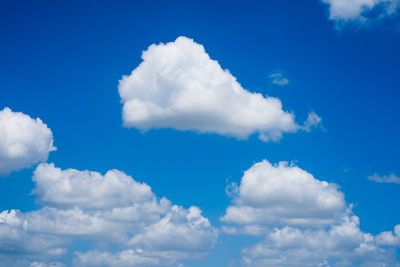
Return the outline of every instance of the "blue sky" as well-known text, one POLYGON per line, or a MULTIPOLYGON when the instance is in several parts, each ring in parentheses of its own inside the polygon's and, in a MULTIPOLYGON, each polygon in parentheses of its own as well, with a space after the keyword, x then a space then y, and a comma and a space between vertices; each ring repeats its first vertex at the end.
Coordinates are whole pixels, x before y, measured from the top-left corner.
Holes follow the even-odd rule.
MULTIPOLYGON (((379 233, 393 230, 400 222, 398 207, 400 193, 398 155, 400 144, 398 137, 400 45, 398 0, 378 1, 375 6, 364 5, 358 6, 351 1, 346 9, 337 4, 340 0, 314 1, 279 1, 189 1, 67 1, 2 1, 0 11, 0 111, 7 107, 13 111, 3 118, 0 130, 0 158, 8 167, 0 181, 0 211, 20 210, 19 220, 30 222, 28 213, 49 207, 62 212, 75 208, 86 211, 84 205, 67 194, 68 205, 57 198, 52 200, 44 183, 41 194, 38 189, 43 178, 38 171, 36 182, 31 179, 40 162, 54 163, 57 168, 95 171, 104 175, 108 170, 116 169, 150 186, 156 198, 166 197, 171 203, 183 207, 182 213, 187 214, 191 205, 203 210, 198 220, 208 218, 210 225, 188 230, 194 247, 187 251, 134 241, 127 245, 95 233, 69 234, 59 230, 47 234, 39 223, 37 228, 17 230, 31 238, 59 238, 67 235, 69 239, 56 244, 66 251, 56 255, 33 252, 6 237, 13 229, 3 218, 0 239, 5 245, 0 248, 0 262, 3 266, 53 263, 90 265, 81 258, 80 264, 75 252, 106 251, 113 253, 128 249, 144 248, 146 257, 158 260, 162 266, 183 264, 187 266, 292 266, 295 262, 308 266, 316 266, 315 260, 292 258, 290 249, 279 251, 272 241, 265 238, 275 229, 298 229, 302 231, 326 231, 342 224, 337 221, 317 226, 308 223, 300 225, 252 218, 261 232, 257 234, 248 234, 243 230, 248 224, 221 220, 230 205, 257 209, 249 203, 261 201, 267 218, 282 214, 271 214, 271 202, 267 199, 248 201, 241 183, 245 171, 265 159, 277 170, 280 161, 290 162, 282 169, 284 181, 286 172, 298 173, 295 166, 313 175, 307 182, 327 181, 330 187, 328 195, 339 199, 341 193, 346 201, 334 209, 336 216, 358 216, 360 222, 356 229, 364 234, 371 233, 378 248, 399 253, 400 237, 393 233, 392 244, 379 233), (121 115, 124 104, 134 99, 155 103, 171 91, 183 92, 193 84, 200 83, 213 92, 220 92, 218 80, 236 78, 242 89, 254 96, 256 92, 263 96, 260 106, 270 97, 278 98, 283 106, 277 110, 294 117, 282 127, 283 115, 275 116, 264 112, 252 114, 271 116, 274 123, 252 124, 255 116, 249 116, 235 124, 228 123, 233 110, 251 110, 255 105, 233 106, 245 99, 228 95, 232 87, 226 86, 227 94, 207 99, 202 111, 189 109, 198 100, 188 99, 189 106, 182 109, 167 103, 167 108, 177 113, 159 121, 156 115, 140 122, 133 120, 127 123, 121 115), (34 119, 40 118, 51 131, 57 150, 43 153, 32 159, 29 150, 23 158, 9 159, 5 129, 13 120, 15 112, 21 112, 34 119), (262 241, 289 260, 273 265, 266 256, 255 255, 253 247, 262 241), (187 84, 163 74, 163 66, 180 71, 193 68, 197 75, 187 75, 187 84), (308 115, 313 112, 322 120, 311 125, 310 131, 303 129, 308 115), (271 134, 274 129, 283 137, 265 142, 258 137, 259 133, 271 134), (154 74, 169 82, 156 80, 157 93, 147 93, 155 81, 146 79, 154 74), (142 53, 153 43, 156 50, 147 53, 154 61, 141 59, 142 53), (211 62, 206 55, 220 64, 208 73, 202 68, 211 62), (228 197, 225 188, 235 182, 239 191, 228 197), (391 175, 395 178, 388 184, 367 179, 375 174, 381 182, 391 175), (125 85, 119 82, 123 75, 131 75, 132 83, 125 85), (183 253, 181 257, 161 257, 161 252, 173 255, 171 251, 183 253), (130 95, 124 99, 117 90, 123 86, 130 95), (280 84, 272 81, 276 75, 289 81, 280 84), (230 234, 223 230, 223 226, 233 227, 237 233, 230 234), (187 56, 184 67, 177 58, 181 54, 187 56), (186 36, 183 46, 178 45, 178 36, 186 36), (143 74, 143 81, 132 73, 133 69, 143 74), (207 122, 215 119, 216 126, 209 126, 207 122), (221 68, 231 73, 217 72, 221 68), (246 132, 238 137, 238 130, 246 132), (199 65, 192 58, 199 58, 199 65), (198 50, 202 45, 206 52, 198 50)), ((353 258, 340 251, 333 258, 333 253, 316 260, 324 266, 347 266, 378 263, 364 257, 353 258)), ((400 260, 395 254, 391 259, 381 259, 382 266, 396 266, 400 260)), ((34 136, 24 144, 28 150, 39 143, 41 133, 34 136)), ((153 224, 146 221, 140 233, 146 240, 153 224)), ((265 183, 274 177, 266 166, 260 175, 265 183)), ((302 197, 307 198, 315 188, 304 184, 302 197)), ((176 227, 187 227, 187 219, 179 219, 176 227)), ((299 217, 316 220, 326 209, 321 213, 299 217)), ((115 257, 104 264, 119 266, 115 257)), ((87 202, 99 201, 87 193, 87 202)), ((31 128, 15 129, 34 133, 31 128)), ((47 165, 43 172, 50 171, 52 165, 47 165)), ((316 252, 304 245, 301 249, 316 252)), ((176 212, 172 209, 159 216, 176 212)), ((82 174, 76 173, 77 184, 82 174)), ((129 239, 139 234, 133 231, 129 239)), ((52 138, 46 133, 43 140, 52 138)), ((269 192, 260 192, 264 198, 269 192)))

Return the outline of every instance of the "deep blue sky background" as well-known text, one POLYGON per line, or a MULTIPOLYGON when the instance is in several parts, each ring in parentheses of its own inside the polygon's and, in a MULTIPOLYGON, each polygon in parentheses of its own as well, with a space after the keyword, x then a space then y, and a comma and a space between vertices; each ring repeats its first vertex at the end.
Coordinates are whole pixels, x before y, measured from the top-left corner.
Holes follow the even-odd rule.
MULTIPOLYGON (((281 1, 229 1, 216 3, 209 1, 0 1, 0 109, 6 106, 34 117, 40 117, 53 131, 57 151, 50 154, 49 161, 63 168, 89 169, 103 172, 116 168, 150 185, 157 196, 165 196, 174 203, 188 207, 192 205, 199 206, 214 225, 219 225, 219 221, 230 201, 224 192, 228 181, 240 181, 243 172, 253 164, 265 158, 272 162, 293 161, 319 179, 339 184, 346 197, 347 202, 355 204, 354 212, 360 217, 362 231, 374 233, 392 229, 400 220, 398 209, 400 198, 400 184, 378 184, 367 180, 367 176, 376 172, 383 175, 392 173, 400 175, 399 158, 399 122, 400 34, 396 32, 394 22, 386 21, 358 30, 346 28, 338 32, 327 18, 327 7, 318 1, 285 0, 281 1), (180 35, 188 36, 204 46, 209 55, 235 76, 245 89, 281 98, 284 109, 295 112, 298 122, 303 122, 308 112, 313 110, 322 117, 325 130, 317 129, 309 133, 286 134, 279 143, 263 143, 254 136, 247 141, 211 134, 207 135, 163 129, 142 133, 138 130, 122 128, 120 99, 117 91, 118 81, 123 74, 129 74, 141 61, 141 52, 154 43, 174 41, 180 35), (290 82, 289 86, 279 87, 271 84, 268 75, 276 70, 284 72, 290 82)), ((0 210, 15 208, 25 211, 38 207, 30 193, 33 188, 31 168, 0 179, 0 210)), ((246 243, 244 239, 235 247, 234 241, 227 236, 219 238, 219 243, 232 242, 232 251, 221 251, 218 246, 210 258, 221 263, 235 255, 246 243)))

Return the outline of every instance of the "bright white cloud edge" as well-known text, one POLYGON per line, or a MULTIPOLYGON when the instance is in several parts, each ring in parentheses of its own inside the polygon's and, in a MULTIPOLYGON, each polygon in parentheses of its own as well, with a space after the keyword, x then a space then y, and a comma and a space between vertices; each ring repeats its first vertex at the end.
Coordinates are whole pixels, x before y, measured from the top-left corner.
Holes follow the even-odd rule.
POLYGON ((9 108, 7 107, 0 111, 0 175, 8 175, 10 172, 19 170, 30 167, 39 162, 45 162, 48 158, 49 152, 56 150, 56 149, 53 145, 53 135, 51 130, 39 118, 33 119, 29 116, 21 112, 14 112, 9 108))
POLYGON ((289 84, 289 80, 285 77, 284 76, 282 73, 278 72, 279 73, 273 73, 269 75, 270 80, 271 78, 271 83, 272 83, 279 86, 284 86, 289 84))

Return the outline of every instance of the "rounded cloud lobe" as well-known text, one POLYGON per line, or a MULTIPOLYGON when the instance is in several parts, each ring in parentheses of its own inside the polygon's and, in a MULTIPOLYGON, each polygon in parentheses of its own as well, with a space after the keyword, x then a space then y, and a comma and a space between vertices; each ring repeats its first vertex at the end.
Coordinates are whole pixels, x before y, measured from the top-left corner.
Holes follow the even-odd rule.
POLYGON ((203 133, 214 133, 235 137, 240 139, 245 138, 254 133, 258 133, 261 139, 265 141, 278 139, 286 132, 294 132, 301 128, 295 123, 293 114, 283 111, 281 101, 276 98, 263 96, 257 93, 252 93, 243 88, 228 70, 223 70, 217 61, 210 59, 203 46, 186 37, 178 37, 176 41, 165 44, 151 45, 142 55, 143 62, 128 76, 124 76, 119 84, 119 92, 123 105, 123 122, 126 127, 134 127, 144 130, 152 128, 174 128, 180 130, 191 130, 203 133))
POLYGON ((270 225, 270 226, 282 224, 295 225, 324 225, 332 223, 345 206, 344 195, 338 191, 336 185, 315 179, 312 175, 296 166, 292 166, 285 162, 281 162, 277 165, 273 165, 266 160, 255 164, 248 170, 244 173, 237 194, 233 200, 234 205, 230 206, 222 220, 226 222, 241 224, 270 225))
POLYGON ((343 193, 339 191, 337 185, 316 179, 309 173, 296 166, 283 162, 274 165, 265 160, 255 164, 248 170, 244 174, 239 185, 234 183, 228 186, 228 194, 233 197, 231 206, 227 207, 226 214, 220 219, 226 224, 222 226, 222 231, 228 234, 247 234, 265 237, 262 241, 242 250, 242 265, 247 266, 270 266, 274 267, 309 266, 399 266, 395 251, 381 246, 400 246, 399 240, 400 226, 396 226, 394 232, 384 232, 376 236, 361 231, 359 225, 359 218, 352 213, 352 205, 346 205, 343 193))
POLYGON ((24 168, 30 167, 39 162, 47 160, 49 152, 56 150, 56 149, 53 145, 53 135, 50 129, 39 118, 34 119, 20 112, 14 112, 8 108, 4 108, 0 113, 0 175, 6 175, 13 171, 17 171, 24 168))
POLYGON ((193 206, 188 209, 175 205, 165 198, 158 199, 148 185, 136 181, 119 170, 112 170, 103 175, 96 172, 71 169, 63 170, 51 164, 42 164, 38 165, 33 178, 36 186, 33 192, 44 208, 24 213, 17 210, 3 211, 0 215, 0 255, 11 257, 18 253, 19 258, 49 259, 57 258, 66 253, 69 246, 75 240, 88 239, 94 242, 94 248, 84 252, 75 252, 74 264, 80 266, 142 266, 160 265, 165 266, 177 263, 177 260, 203 257, 209 253, 216 241, 217 231, 201 213, 200 209, 193 206), (107 250, 115 250, 115 246, 123 250, 112 253, 107 250))

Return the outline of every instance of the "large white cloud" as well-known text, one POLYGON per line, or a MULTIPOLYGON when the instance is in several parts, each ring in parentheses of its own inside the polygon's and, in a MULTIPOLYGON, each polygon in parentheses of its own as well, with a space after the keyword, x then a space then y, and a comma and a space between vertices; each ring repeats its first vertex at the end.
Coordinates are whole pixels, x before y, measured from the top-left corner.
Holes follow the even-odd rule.
POLYGON ((266 235, 263 241, 243 250, 243 263, 247 266, 269 266, 273 267, 318 266, 400 266, 396 259, 395 252, 381 248, 376 244, 375 239, 371 234, 363 233, 359 227, 359 220, 357 216, 344 216, 343 220, 340 224, 332 226, 328 229, 302 229, 289 227, 275 228, 266 235))
POLYGON ((282 110, 282 105, 279 99, 272 97, 265 97, 258 93, 252 93, 243 88, 229 71, 222 69, 218 62, 210 58, 203 46, 186 37, 178 37, 176 41, 165 44, 151 45, 142 55, 143 62, 132 71, 131 75, 123 77, 119 84, 119 92, 123 105, 123 121, 125 126, 138 128, 143 130, 168 127, 180 130, 191 130, 203 133, 206 132, 232 136, 239 138, 245 138, 254 133, 258 133, 262 140, 277 140, 286 132, 294 132, 303 128, 295 123, 293 114, 282 110))
POLYGON ((82 239, 91 240, 96 244, 109 244, 109 248, 100 245, 101 251, 95 245, 91 251, 76 253, 76 263, 82 265, 96 265, 96 261, 88 263, 88 255, 95 253, 100 253, 97 259, 106 257, 110 259, 101 264, 120 265, 126 260, 126 265, 133 266, 152 263, 161 265, 172 264, 181 259, 202 257, 208 254, 215 244, 217 236, 217 231, 201 213, 200 209, 193 206, 188 209, 175 205, 165 198, 158 199, 149 186, 138 182, 120 171, 114 170, 108 171, 105 175, 95 172, 71 169, 63 170, 51 164, 42 163, 36 169, 33 179, 36 184, 33 193, 37 195, 39 203, 43 204, 44 208, 24 213, 17 210, 3 211, 0 215, 0 258, 12 255, 16 255, 23 259, 43 260, 56 259, 61 255, 65 254, 71 242, 82 239), (117 254, 106 251, 114 246, 123 250, 117 254))
POLYGON ((25 168, 29 167, 41 161, 46 161, 48 157, 49 152, 55 150, 53 143, 53 135, 50 129, 38 118, 34 119, 20 112, 13 112, 10 108, 5 108, 0 111, 0 175, 6 175, 12 171, 16 171, 25 168))
POLYGON ((222 217, 222 221, 242 225, 255 225, 272 226, 281 224, 290 225, 323 225, 330 224, 336 220, 345 207, 344 195, 338 190, 336 185, 315 179, 312 175, 296 166, 292 166, 285 162, 274 165, 265 160, 255 164, 245 172, 243 177, 239 186, 234 185, 234 195, 233 204, 227 209, 226 214, 222 217))
POLYGON ((361 231, 359 227, 359 218, 352 213, 352 205, 346 205, 343 193, 339 191, 337 185, 316 179, 309 173, 292 164, 282 162, 274 165, 265 160, 255 164, 248 170, 244 174, 239 185, 232 183, 228 188, 227 192, 232 198, 232 204, 227 208, 226 213, 221 219, 225 224, 221 229, 227 234, 247 234, 264 236, 264 240, 242 251, 242 263, 247 266, 270 266, 274 267, 293 266, 400 266, 396 259, 395 251, 381 247, 381 245, 392 246, 400 245, 399 239, 400 226, 396 226, 394 232, 384 232, 376 236, 361 231))
POLYGON ((329 5, 330 19, 341 22, 347 22, 351 21, 364 22, 368 21, 369 17, 369 13, 375 10, 378 14, 378 18, 383 18, 395 14, 398 10, 400 6, 400 0, 321 0, 325 3, 329 5))
POLYGON ((40 164, 36 169, 34 173, 33 180, 36 184, 34 191, 41 203, 47 206, 58 207, 63 207, 98 208, 127 207, 136 203, 147 202, 151 200, 155 197, 148 185, 137 182, 122 172, 117 170, 108 171, 104 176, 97 172, 87 171, 80 171, 73 169, 62 170, 54 166, 54 164, 40 164))

